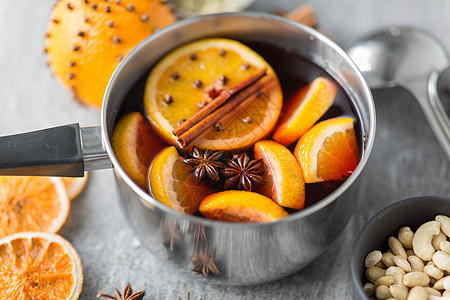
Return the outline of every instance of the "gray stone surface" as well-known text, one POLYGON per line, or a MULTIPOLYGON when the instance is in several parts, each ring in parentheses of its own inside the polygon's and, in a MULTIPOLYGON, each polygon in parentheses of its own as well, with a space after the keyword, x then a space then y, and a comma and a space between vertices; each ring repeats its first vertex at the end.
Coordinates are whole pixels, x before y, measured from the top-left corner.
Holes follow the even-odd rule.
MULTIPOLYGON (((379 210, 389 204, 407 197, 421 195, 450 195, 450 166, 418 106, 407 92, 398 89, 375 93, 377 113, 377 136, 373 153, 359 184, 359 197, 355 214, 346 229, 331 249, 305 269, 287 278, 272 283, 249 287, 225 287, 206 285, 188 281, 164 266, 141 247, 129 229, 119 209, 117 191, 114 187, 113 172, 109 170, 92 172, 88 186, 84 192, 73 204, 69 221, 61 234, 73 243, 79 252, 83 263, 85 280, 81 299, 93 299, 99 291, 112 292, 113 287, 123 288, 130 281, 135 289, 145 289, 147 293, 146 299, 177 299, 190 289, 193 299, 314 299, 350 299, 352 295, 349 268, 349 260, 354 239, 365 222, 379 210)), ((100 115, 98 111, 78 105, 52 75, 45 63, 46 59, 42 52, 45 31, 54 0, 30 0, 10 1, 2 0, 0 7, 0 135, 8 134, 74 122, 78 122, 83 126, 100 124, 100 115)), ((432 31, 450 49, 450 2, 446 0, 397 0, 387 1, 367 0, 311 1, 316 6, 321 27, 343 46, 367 31, 391 24, 408 24, 432 31)), ((291 9, 305 1, 281 1, 257 0, 251 8, 255 10, 271 11, 275 9, 291 9)))

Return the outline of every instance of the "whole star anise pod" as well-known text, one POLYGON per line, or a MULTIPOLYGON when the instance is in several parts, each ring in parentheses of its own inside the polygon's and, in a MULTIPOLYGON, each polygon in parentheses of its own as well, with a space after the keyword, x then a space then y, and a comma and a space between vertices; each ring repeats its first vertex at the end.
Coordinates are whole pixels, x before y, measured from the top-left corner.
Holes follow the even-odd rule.
POLYGON ((227 178, 225 182, 224 188, 228 188, 232 187, 236 185, 239 190, 243 190, 250 191, 252 190, 253 185, 263 185, 266 181, 262 176, 264 172, 262 159, 253 159, 252 161, 246 153, 233 155, 233 159, 227 159, 228 166, 223 171, 224 176, 227 178))
POLYGON ((103 293, 99 293, 96 297, 98 298, 103 297, 110 300, 141 300, 145 294, 145 291, 141 291, 134 293, 132 293, 132 289, 130 284, 128 283, 124 290, 122 294, 116 289, 114 289, 115 293, 115 296, 103 293))
POLYGON ((220 272, 216 265, 215 260, 215 254, 216 252, 215 248, 209 251, 207 250, 207 246, 204 246, 206 247, 200 249, 199 253, 196 254, 191 257, 192 262, 194 266, 193 271, 199 273, 203 274, 206 277, 208 277, 210 273, 214 275, 216 275, 220 273, 220 272))
POLYGON ((204 150, 204 151, 194 146, 191 154, 191 158, 187 158, 182 161, 187 164, 189 164, 193 169, 191 170, 196 178, 196 183, 198 184, 207 177, 214 181, 218 181, 219 179, 220 169, 226 166, 219 160, 223 157, 223 152, 219 151, 214 152, 208 149, 204 150))

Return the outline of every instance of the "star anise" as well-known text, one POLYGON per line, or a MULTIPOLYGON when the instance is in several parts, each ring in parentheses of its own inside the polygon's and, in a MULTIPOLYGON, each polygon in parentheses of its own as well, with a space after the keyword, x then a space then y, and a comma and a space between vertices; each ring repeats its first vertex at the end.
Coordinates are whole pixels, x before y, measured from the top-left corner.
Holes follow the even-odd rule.
POLYGON ((194 266, 193 271, 199 273, 203 274, 206 277, 208 277, 210 273, 214 275, 216 275, 220 273, 220 272, 215 263, 215 255, 216 251, 215 248, 209 251, 207 250, 207 246, 204 246, 206 247, 200 249, 199 253, 196 254, 191 257, 192 262, 194 266))
POLYGON ((183 159, 184 163, 188 164, 192 167, 192 171, 196 179, 197 184, 207 177, 214 181, 218 181, 219 179, 220 169, 226 166, 219 160, 223 157, 223 152, 219 151, 214 152, 208 149, 204 150, 204 151, 194 146, 191 154, 191 158, 183 159))
POLYGON ((122 294, 116 289, 114 289, 115 293, 115 296, 103 293, 100 293, 96 296, 97 298, 104 297, 107 299, 114 300, 141 300, 145 294, 144 290, 134 293, 132 293, 132 289, 130 284, 128 283, 124 290, 122 294))
POLYGON ((236 185, 239 190, 243 190, 244 189, 248 191, 252 190, 253 185, 263 185, 266 181, 262 176, 265 171, 264 171, 262 159, 253 159, 252 161, 246 153, 233 155, 233 159, 227 159, 228 166, 223 171, 224 176, 227 178, 224 187, 228 188, 232 187, 236 185))

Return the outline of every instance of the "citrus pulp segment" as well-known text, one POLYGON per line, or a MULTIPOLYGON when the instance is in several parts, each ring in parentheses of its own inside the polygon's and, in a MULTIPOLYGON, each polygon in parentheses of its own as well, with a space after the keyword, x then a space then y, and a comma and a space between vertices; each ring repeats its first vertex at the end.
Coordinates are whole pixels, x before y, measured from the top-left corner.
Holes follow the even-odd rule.
POLYGON ((254 147, 255 158, 263 160, 267 170, 265 177, 270 178, 263 189, 268 192, 267 196, 282 206, 295 209, 303 209, 305 202, 305 185, 299 164, 293 154, 284 146, 274 141, 268 140, 264 140, 256 143, 254 147))
POLYGON ((147 169, 151 161, 165 145, 159 138, 151 127, 144 119, 139 112, 131 112, 121 117, 114 130, 111 142, 114 153, 119 163, 131 179, 143 189, 146 190, 146 179, 147 169))
POLYGON ((11 235, 0 239, 0 299, 62 299, 73 300, 78 299, 81 292, 83 279, 82 267, 80 259, 76 251, 70 243, 59 235, 40 232, 24 232, 11 235))
POLYGON ((344 180, 356 169, 360 156, 354 128, 354 122, 353 118, 341 117, 326 120, 317 124, 304 134, 300 139, 295 148, 294 153, 302 168, 305 182, 310 183, 332 180, 344 180))
POLYGON ((179 154, 174 146, 170 146, 161 151, 152 162, 148 172, 147 182, 149 192, 155 199, 169 207, 184 213, 191 214, 195 213, 198 209, 201 200, 205 197, 212 193, 212 189, 203 182, 197 183, 195 176, 191 171, 191 167, 183 162, 183 158, 179 154))
POLYGON ((67 192, 60 178, 36 177, 14 176, 0 176, 0 238, 19 232, 30 231, 42 231, 54 233, 58 232, 65 223, 68 217, 70 208, 70 201, 68 197, 67 192))
POLYGON ((269 198, 254 192, 229 190, 217 193, 211 195, 202 200, 199 209, 202 214, 207 218, 223 221, 236 222, 272 222, 288 215, 286 211, 269 198))
POLYGON ((337 91, 336 85, 328 79, 322 77, 318 77, 312 82, 295 94, 284 108, 284 114, 280 121, 278 126, 273 135, 273 139, 286 146, 290 145, 296 141, 323 116, 332 104, 335 98, 337 91))

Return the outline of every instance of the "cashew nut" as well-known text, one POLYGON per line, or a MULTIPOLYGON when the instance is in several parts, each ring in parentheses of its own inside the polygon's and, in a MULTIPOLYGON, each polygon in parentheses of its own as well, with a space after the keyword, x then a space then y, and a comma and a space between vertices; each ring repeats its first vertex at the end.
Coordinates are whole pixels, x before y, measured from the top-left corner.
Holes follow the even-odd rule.
POLYGON ((430 280, 428 276, 425 273, 421 272, 411 272, 404 275, 403 280, 403 284, 404 284, 408 287, 424 286, 428 285, 430 280))
POLYGON ((434 236, 435 236, 439 233, 441 224, 436 221, 430 221, 423 224, 419 227, 414 235, 413 240, 413 249, 416 255, 423 260, 427 261, 431 260, 435 250, 432 245, 431 242, 434 236))
POLYGON ((392 296, 388 287, 384 285, 381 285, 377 287, 375 291, 375 295, 377 299, 382 299, 384 300, 390 298, 392 296))
POLYGON ((395 256, 394 255, 393 260, 397 266, 401 268, 405 271, 407 272, 411 272, 411 266, 408 261, 404 258, 400 256, 395 256))
POLYGON ((444 289, 448 291, 449 289, 450 291, 450 278, 448 277, 443 280, 443 285, 444 289))
POLYGON ((437 215, 434 219, 440 223, 440 229, 448 236, 446 237, 450 237, 450 218, 446 216, 442 215, 437 215))
POLYGON ((391 252, 386 252, 382 254, 382 262, 388 267, 395 266, 395 264, 393 260, 392 259, 395 255, 391 252))
POLYGON ((365 273, 366 278, 372 283, 376 283, 374 282, 379 278, 383 276, 385 276, 386 271, 378 267, 374 266, 375 267, 368 268, 365 273))
POLYGON ((445 276, 447 277, 444 277, 440 279, 434 283, 433 288, 437 290, 444 290, 444 286, 443 284, 445 279, 450 278, 450 276, 445 276))
POLYGON ((386 270, 385 275, 387 275, 393 277, 394 281, 394 284, 402 284, 403 286, 403 276, 405 275, 405 271, 402 269, 398 267, 393 266, 391 267, 390 267, 386 270))
POLYGON ((425 289, 430 297, 430 295, 431 295, 440 297, 441 295, 441 293, 437 290, 433 288, 429 287, 425 287, 425 289))
POLYGON ((450 242, 448 241, 441 241, 440 246, 440 250, 448 254, 450 254, 450 242))
POLYGON ((393 298, 401 300, 406 300, 408 295, 408 289, 405 285, 401 284, 394 284, 390 286, 389 285, 389 290, 393 298))
POLYGON ((416 286, 410 290, 408 295, 407 300, 427 300, 428 296, 428 294, 426 290, 422 287, 420 286, 416 286))
POLYGON ((380 262, 382 258, 382 254, 380 251, 376 250, 373 251, 369 253, 368 253, 365 259, 365 264, 366 268, 369 268, 374 266, 379 262, 380 262))
POLYGON ((438 280, 443 277, 444 273, 441 269, 437 268, 433 262, 431 261, 423 268, 423 272, 426 273, 429 277, 434 278, 438 280))
POLYGON ((363 289, 367 296, 371 297, 374 293, 374 287, 372 283, 366 283, 365 285, 364 283, 363 289))
POLYGON ((440 247, 440 243, 447 240, 447 236, 441 231, 434 237, 433 237, 432 241, 432 245, 436 251, 441 250, 440 247))
POLYGON ((394 254, 402 257, 406 259, 407 257, 405 250, 403 247, 403 246, 400 241, 396 238, 392 236, 390 238, 389 236, 388 243, 390 248, 394 254))
POLYGON ((432 258, 435 265, 442 270, 450 271, 450 254, 448 254, 442 251, 437 251, 433 256, 432 258))
POLYGON ((412 271, 416 271, 421 272, 423 271, 424 265, 423 261, 418 257, 415 255, 410 255, 412 256, 408 256, 408 260, 411 266, 412 271))
POLYGON ((376 281, 373 286, 374 289, 376 290, 378 286, 383 285, 387 286, 388 287, 394 283, 394 278, 391 276, 383 276, 376 280, 376 281))
POLYGON ((405 249, 412 249, 412 242, 414 233, 411 230, 408 226, 401 227, 398 233, 398 239, 402 244, 405 249))

